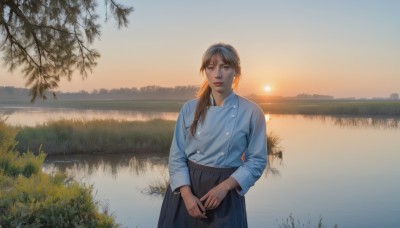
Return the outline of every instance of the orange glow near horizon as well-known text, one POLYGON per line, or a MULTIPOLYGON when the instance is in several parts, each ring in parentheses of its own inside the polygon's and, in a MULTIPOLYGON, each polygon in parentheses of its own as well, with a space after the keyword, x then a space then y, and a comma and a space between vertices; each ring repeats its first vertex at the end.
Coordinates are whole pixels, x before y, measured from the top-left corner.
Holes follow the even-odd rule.
MULTIPOLYGON (((384 4, 372 1, 363 3, 363 10, 357 11, 349 10, 349 4, 339 1, 315 3, 315 2, 260 1, 250 4, 240 1, 235 1, 228 4, 219 1, 214 3, 211 10, 208 4, 192 1, 178 5, 161 1, 156 4, 152 1, 137 1, 133 4, 135 11, 129 18, 129 27, 118 30, 112 22, 102 24, 102 37, 91 46, 102 54, 98 64, 84 81, 77 70, 70 81, 63 77, 56 91, 73 92, 120 88, 139 88, 152 85, 165 87, 186 86, 200 86, 203 78, 199 72, 202 56, 209 45, 219 42, 231 44, 238 52, 241 60, 242 76, 238 90, 238 94, 246 96, 252 94, 274 96, 295 96, 302 93, 328 95, 338 98, 357 98, 388 97, 392 93, 400 93, 399 75, 400 71, 398 60, 400 56, 398 41, 400 34, 398 28, 400 0, 384 4), (215 12, 224 19, 215 20, 215 12), (239 13, 242 17, 231 17, 239 13), (309 13, 303 14, 306 8, 309 13), (167 16, 162 12, 170 12, 167 16)), ((11 74, 0 58, 0 86, 25 87, 26 81, 20 67, 11 74)))

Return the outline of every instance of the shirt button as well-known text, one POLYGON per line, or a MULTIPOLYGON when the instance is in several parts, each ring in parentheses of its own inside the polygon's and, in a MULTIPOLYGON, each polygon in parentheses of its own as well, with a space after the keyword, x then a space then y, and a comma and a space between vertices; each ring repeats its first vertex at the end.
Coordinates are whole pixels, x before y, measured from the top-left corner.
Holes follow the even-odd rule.
POLYGON ((201 134, 200 130, 199 132, 197 132, 198 135, 202 135, 201 134))
POLYGON ((220 152, 220 154, 222 157, 225 153, 224 152, 220 152))
POLYGON ((196 153, 199 154, 200 152, 200 150, 197 150, 196 153))
POLYGON ((234 110, 236 107, 236 105, 233 105, 234 110))
POLYGON ((234 118, 235 116, 236 115, 232 114, 231 117, 234 118))
POLYGON ((228 132, 226 132, 227 137, 230 133, 228 132))

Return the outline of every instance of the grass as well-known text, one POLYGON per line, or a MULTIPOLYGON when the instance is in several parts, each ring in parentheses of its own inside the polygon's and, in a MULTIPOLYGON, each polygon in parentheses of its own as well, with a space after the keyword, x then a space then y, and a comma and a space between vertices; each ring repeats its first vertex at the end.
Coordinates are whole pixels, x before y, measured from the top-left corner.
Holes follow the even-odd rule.
MULTIPOLYGON (((50 155, 65 154, 82 154, 95 153, 144 152, 161 153, 167 155, 172 139, 175 122, 164 120, 136 121, 126 121, 109 119, 107 120, 65 120, 51 121, 44 124, 33 127, 23 127, 18 129, 17 139, 20 143, 16 146, 20 150, 37 150, 42 147, 50 155)), ((276 158, 282 159, 282 152, 278 146, 281 140, 277 135, 271 132, 267 136, 267 148, 269 155, 269 164, 265 172, 279 175, 279 171, 271 165, 276 158)), ((168 185, 168 179, 164 177, 163 180, 157 180, 149 184, 145 192, 151 195, 159 195, 163 196, 168 185)))
POLYGON ((99 203, 94 200, 92 195, 93 187, 83 185, 69 179, 62 173, 56 173, 49 175, 42 172, 41 168, 45 156, 41 150, 37 157, 29 151, 25 153, 20 153, 15 150, 16 143, 15 138, 17 130, 4 124, 4 120, 0 118, 0 223, 0 227, 118 227, 113 218, 106 209, 100 212, 99 203))
POLYGON ((316 115, 307 115, 303 118, 312 119, 316 119, 324 122, 328 121, 332 123, 336 126, 354 128, 373 128, 378 129, 376 128, 387 129, 398 129, 400 126, 400 117, 384 117, 380 116, 374 117, 360 117, 342 116, 338 116, 316 115))
POLYGON ((400 116, 400 101, 382 100, 377 101, 371 100, 364 100, 362 101, 356 100, 285 100, 271 100, 270 102, 264 103, 259 103, 264 112, 272 114, 291 114, 314 115, 336 115, 359 116, 400 116))
MULTIPOLYGON (((109 119, 105 120, 62 120, 52 121, 33 127, 17 127, 18 132, 16 138, 19 142, 16 146, 17 150, 24 151, 28 150, 37 151, 41 148, 49 155, 61 154, 98 153, 142 152, 152 152, 168 154, 174 131, 175 121, 164 120, 136 121, 129 121, 109 119)), ((280 139, 275 134, 271 133, 267 137, 268 152, 277 154, 282 152, 276 150, 280 139)))
MULTIPOLYGON (((400 116, 400 100, 312 100, 290 99, 269 99, 265 100, 253 100, 259 104, 265 113, 276 114, 292 114, 315 115, 338 115, 361 116, 400 116)), ((45 102, 39 102, 32 104, 26 101, 1 101, 0 105, 12 106, 35 107, 67 108, 82 109, 111 110, 122 110, 153 111, 178 112, 185 101, 176 101, 172 100, 168 101, 150 100, 62 100, 50 100, 45 102)))
POLYGON ((272 154, 277 154, 281 152, 279 149, 280 149, 279 144, 281 140, 281 138, 273 132, 269 132, 268 134, 267 132, 267 150, 270 156, 272 154))
POLYGON ((268 159, 268 163, 266 168, 265 171, 266 176, 272 175, 279 176, 280 176, 280 172, 279 171, 275 166, 275 161, 278 160, 282 161, 283 157, 283 152, 280 146, 281 138, 273 132, 268 132, 267 135, 267 143, 268 159))
POLYGON ((166 192, 169 185, 169 180, 166 174, 162 174, 162 178, 163 177, 160 181, 159 179, 152 182, 148 184, 148 186, 143 192, 146 194, 156 196, 164 197, 166 192))
MULTIPOLYGON (((74 148, 65 146, 65 141, 72 143, 76 141, 82 142, 90 138, 92 143, 98 143, 105 139, 109 144, 101 144, 104 146, 108 145, 112 147, 112 142, 125 142, 133 138, 125 137, 131 134, 146 142, 133 141, 130 145, 134 148, 151 149, 156 142, 149 139, 155 135, 169 135, 167 146, 155 147, 165 152, 164 147, 169 146, 175 121, 156 120, 143 122, 132 121, 100 120, 87 121, 77 120, 65 120, 50 122, 33 128, 29 127, 19 128, 11 127, 4 124, 4 120, 0 118, 0 212, 0 227, 17 227, 22 226, 39 227, 43 226, 56 227, 82 226, 87 227, 117 227, 113 217, 105 207, 100 213, 100 204, 93 199, 93 186, 86 186, 78 183, 66 177, 63 173, 57 172, 50 175, 41 172, 41 167, 45 156, 42 151, 49 139, 54 140, 51 145, 56 149, 58 145, 63 148, 74 148), (24 144, 31 148, 37 148, 38 156, 29 151, 21 154, 15 149, 22 145, 15 140, 17 134, 21 137, 33 137, 35 144, 24 144)), ((279 146, 281 139, 273 133, 269 133, 267 138, 270 166, 274 158, 282 159, 282 152, 279 146)), ((145 192, 149 194, 163 197, 168 186, 168 180, 165 175, 162 180, 151 182, 145 192)), ((322 224, 322 217, 315 226, 311 226, 311 222, 305 225, 291 215, 287 219, 278 224, 279 228, 313 227, 323 228, 328 226, 322 224)), ((154 138, 162 142, 166 139, 159 136, 154 138)), ((117 143, 118 150, 126 150, 125 146, 120 148, 117 143)))
MULTIPOLYGON (((322 221, 323 220, 321 216, 320 218, 315 226, 312 226, 310 221, 309 220, 307 225, 303 223, 298 220, 296 222, 296 220, 292 214, 290 214, 288 218, 285 220, 279 223, 278 222, 278 227, 281 228, 309 228, 313 227, 320 228, 325 228, 329 226, 324 225, 322 221)), ((338 228, 338 225, 336 224, 332 227, 337 228, 338 228)))
POLYGON ((16 138, 19 142, 17 149, 22 151, 28 149, 35 151, 41 147, 45 150, 47 154, 98 153, 140 152, 145 151, 168 153, 173 134, 175 122, 166 120, 134 121, 127 121, 109 119, 105 120, 63 120, 51 121, 44 124, 33 127, 24 127, 18 128, 18 133, 16 138))

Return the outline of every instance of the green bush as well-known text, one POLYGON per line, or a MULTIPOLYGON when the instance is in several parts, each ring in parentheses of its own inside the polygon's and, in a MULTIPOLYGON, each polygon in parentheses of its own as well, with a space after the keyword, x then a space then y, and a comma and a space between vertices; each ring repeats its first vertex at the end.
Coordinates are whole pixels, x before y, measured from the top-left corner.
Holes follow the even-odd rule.
POLYGON ((0 210, 6 213, 0 215, 0 225, 6 227, 30 226, 31 227, 77 227, 81 226, 90 227, 112 227, 116 226, 112 217, 98 212, 98 204, 95 203, 92 194, 93 187, 89 186, 83 186, 75 182, 64 184, 65 177, 56 174, 56 176, 50 176, 46 174, 40 173, 27 178, 22 175, 16 178, 1 176, 2 183, 8 183, 6 189, 2 188, 0 200, 0 210))
POLYGON ((4 151, 8 151, 13 149, 13 148, 16 144, 15 138, 17 133, 17 130, 6 125, 5 122, 6 119, 0 116, 0 153, 4 151))
POLYGON ((99 212, 99 203, 94 200, 92 195, 93 187, 83 185, 68 179, 63 173, 56 173, 52 175, 45 174, 40 170, 45 157, 44 152, 39 152, 38 157, 29 151, 21 154, 14 150, 16 141, 14 139, 16 133, 15 129, 4 124, 4 121, 0 120, 0 227, 118 227, 113 218, 107 211, 99 212))

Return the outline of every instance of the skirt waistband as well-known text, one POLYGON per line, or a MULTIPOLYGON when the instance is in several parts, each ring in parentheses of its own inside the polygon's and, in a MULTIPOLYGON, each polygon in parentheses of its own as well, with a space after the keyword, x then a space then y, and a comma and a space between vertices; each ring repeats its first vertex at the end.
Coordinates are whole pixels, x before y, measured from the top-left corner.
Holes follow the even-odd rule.
POLYGON ((239 168, 237 167, 222 168, 207 166, 198 164, 190 160, 188 160, 188 167, 191 168, 214 173, 218 173, 222 174, 225 173, 230 174, 237 170, 239 168))

